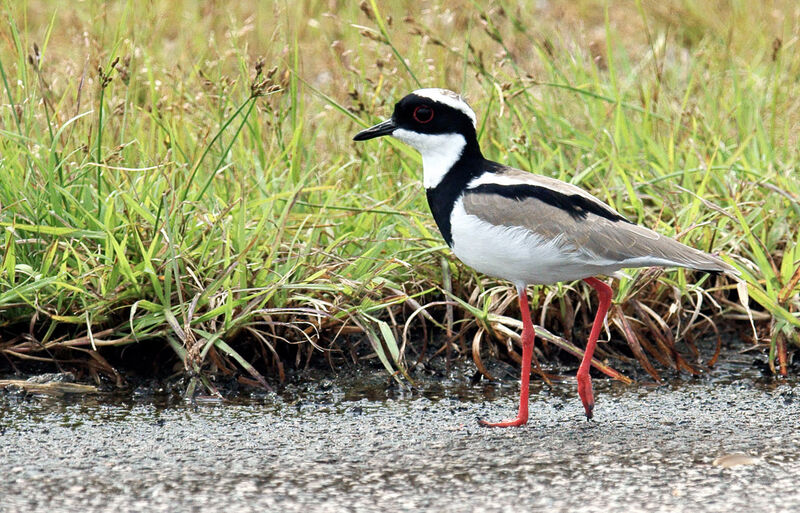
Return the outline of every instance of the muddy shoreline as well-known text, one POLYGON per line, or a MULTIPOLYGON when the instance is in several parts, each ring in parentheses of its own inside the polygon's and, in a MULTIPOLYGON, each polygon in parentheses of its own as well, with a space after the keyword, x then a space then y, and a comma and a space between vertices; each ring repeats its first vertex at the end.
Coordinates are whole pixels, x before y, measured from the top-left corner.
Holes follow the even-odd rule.
POLYGON ((750 364, 731 362, 701 377, 679 377, 662 386, 624 385, 603 379, 596 380, 596 419, 586 422, 572 381, 554 384, 532 383, 530 424, 520 429, 494 430, 477 426, 477 418, 501 419, 514 413, 517 383, 471 384, 461 368, 448 375, 419 379, 415 388, 389 385, 384 372, 366 372, 347 376, 311 375, 278 391, 223 401, 201 397, 194 403, 141 388, 136 393, 53 396, 12 390, 0 392, 0 459, 6 472, 0 482, 3 511, 195 511, 199 510, 254 511, 609 511, 788 511, 800 509, 800 430, 800 381, 768 378, 750 364), (731 459, 732 467, 715 460, 739 452, 750 459, 731 459))

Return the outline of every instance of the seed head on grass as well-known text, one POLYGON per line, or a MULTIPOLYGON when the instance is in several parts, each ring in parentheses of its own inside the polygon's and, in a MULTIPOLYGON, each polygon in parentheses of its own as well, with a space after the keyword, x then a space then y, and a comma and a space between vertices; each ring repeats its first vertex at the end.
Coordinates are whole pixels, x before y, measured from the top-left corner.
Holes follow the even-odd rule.
POLYGON ((108 67, 104 69, 102 65, 99 65, 97 69, 98 73, 99 81, 99 85, 101 89, 106 89, 112 80, 112 73, 116 68, 120 60, 119 56, 115 58, 108 67))

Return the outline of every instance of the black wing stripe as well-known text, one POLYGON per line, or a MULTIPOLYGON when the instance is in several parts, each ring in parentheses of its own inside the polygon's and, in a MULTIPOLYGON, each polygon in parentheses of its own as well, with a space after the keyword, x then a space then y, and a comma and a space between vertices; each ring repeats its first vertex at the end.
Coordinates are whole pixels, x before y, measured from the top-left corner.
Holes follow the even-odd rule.
POLYGON ((566 194, 541 186, 529 184, 520 184, 508 185, 489 183, 485 183, 469 189, 468 193, 485 194, 496 194, 503 197, 519 201, 529 198, 533 198, 565 211, 573 218, 583 220, 591 213, 614 222, 620 222, 631 223, 627 219, 605 205, 597 202, 578 194, 566 194))

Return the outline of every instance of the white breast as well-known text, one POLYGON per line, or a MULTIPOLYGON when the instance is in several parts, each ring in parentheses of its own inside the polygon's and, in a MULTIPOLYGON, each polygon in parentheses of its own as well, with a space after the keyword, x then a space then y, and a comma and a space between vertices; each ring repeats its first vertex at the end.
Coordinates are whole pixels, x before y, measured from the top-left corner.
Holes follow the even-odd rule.
POLYGON ((572 246, 563 242, 560 238, 546 239, 522 227, 497 226, 488 223, 473 215, 467 214, 460 197, 455 204, 451 216, 451 230, 453 242, 453 252, 461 261, 480 272, 495 277, 506 279, 518 285, 533 284, 548 284, 579 279, 598 274, 608 274, 604 270, 604 266, 607 262, 587 260, 587 255, 572 246))

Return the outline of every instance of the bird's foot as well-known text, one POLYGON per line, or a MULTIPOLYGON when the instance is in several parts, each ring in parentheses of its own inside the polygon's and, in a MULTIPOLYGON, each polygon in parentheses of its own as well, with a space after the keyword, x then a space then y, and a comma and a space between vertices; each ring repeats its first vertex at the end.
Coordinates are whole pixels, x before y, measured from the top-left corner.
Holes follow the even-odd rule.
POLYGON ((585 374, 580 373, 577 375, 578 387, 578 391, 584 407, 587 420, 591 420, 593 416, 594 400, 591 379, 587 373, 585 374))
POLYGON ((514 419, 505 421, 497 422, 489 422, 485 420, 478 420, 479 424, 486 427, 516 427, 521 426, 527 423, 527 416, 523 417, 519 416, 514 419))

